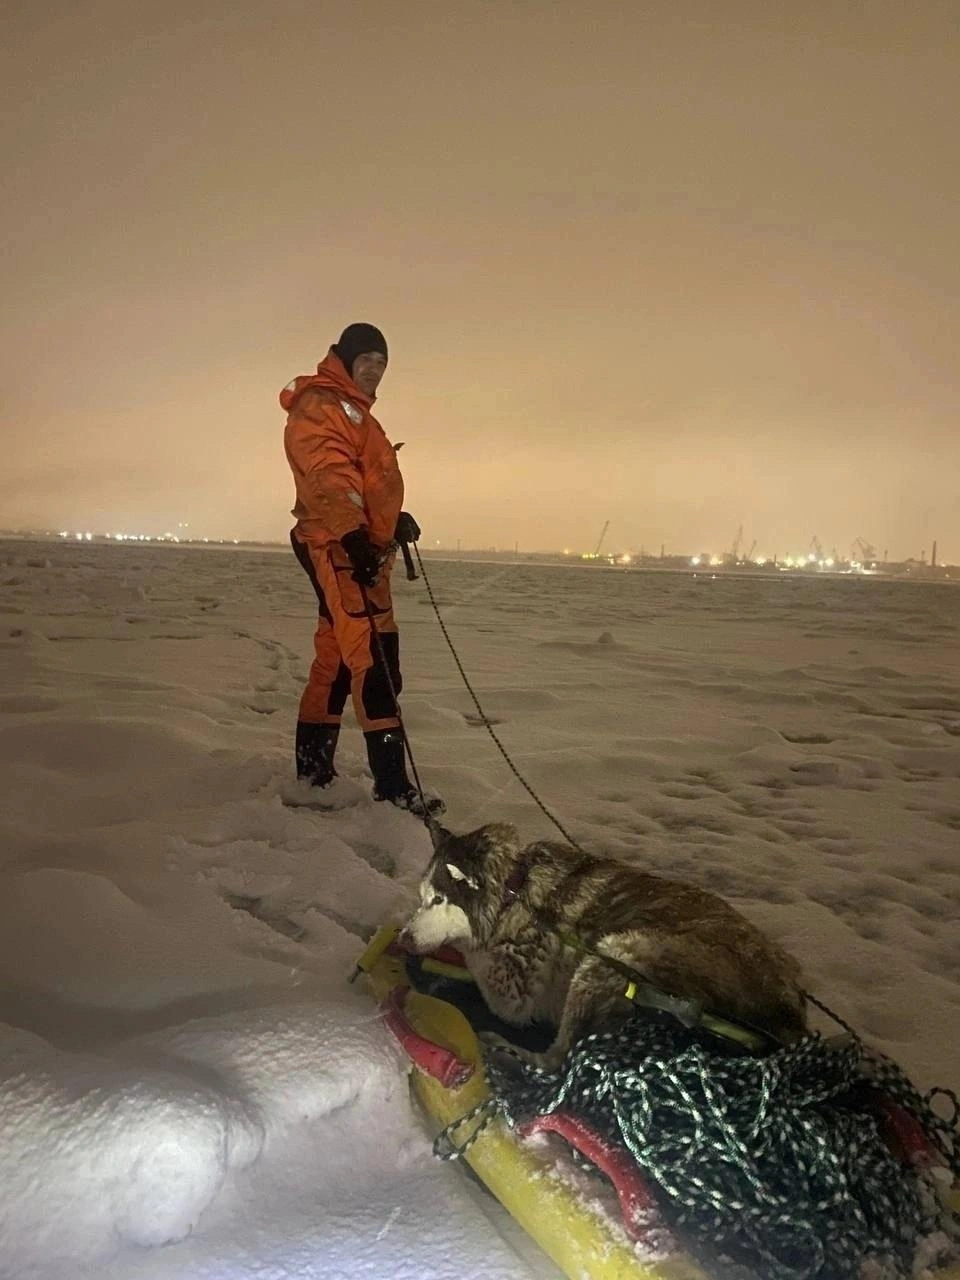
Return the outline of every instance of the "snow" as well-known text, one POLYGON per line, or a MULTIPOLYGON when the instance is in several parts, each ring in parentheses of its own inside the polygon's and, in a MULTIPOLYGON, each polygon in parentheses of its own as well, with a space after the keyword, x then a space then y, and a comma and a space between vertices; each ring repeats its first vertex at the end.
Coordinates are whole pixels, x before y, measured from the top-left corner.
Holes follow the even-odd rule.
MULTIPOLYGON (((364 940, 381 921, 404 910, 430 850, 425 830, 410 816, 371 802, 359 731, 345 726, 331 810, 291 777, 291 730, 309 658, 315 605, 299 566, 284 552, 7 542, 0 543, 0 1248, 2 1280, 95 1276, 111 1280, 289 1280, 294 1277, 547 1277, 557 1274, 456 1167, 437 1163, 409 1098, 404 1067, 361 984, 347 983, 364 940)), ((600 569, 428 561, 428 570, 452 636, 498 734, 528 781, 580 844, 723 892, 802 960, 811 989, 925 1086, 960 1084, 960 865, 960 594, 953 587, 873 581, 695 578, 600 569)), ((406 718, 424 780, 449 800, 448 825, 462 831, 489 820, 515 821, 529 839, 551 829, 500 758, 455 670, 421 583, 396 582, 404 657, 406 718)))

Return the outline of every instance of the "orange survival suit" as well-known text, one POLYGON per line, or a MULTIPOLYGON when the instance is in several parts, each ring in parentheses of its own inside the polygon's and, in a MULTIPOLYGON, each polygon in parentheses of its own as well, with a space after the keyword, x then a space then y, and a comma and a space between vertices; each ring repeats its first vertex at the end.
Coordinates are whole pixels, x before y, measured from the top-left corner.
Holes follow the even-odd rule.
POLYGON ((314 657, 299 708, 297 731, 297 771, 318 785, 326 785, 334 775, 333 758, 342 712, 350 692, 358 721, 365 734, 377 798, 397 800, 394 791, 411 788, 405 774, 396 707, 382 664, 381 645, 395 693, 400 693, 399 640, 393 611, 389 579, 394 557, 392 542, 403 500, 403 483, 394 448, 370 411, 373 401, 356 385, 332 348, 313 374, 298 377, 280 392, 280 404, 288 413, 283 442, 297 491, 291 543, 318 596, 319 617, 314 639, 314 657), (360 586, 352 579, 352 566, 339 538, 365 525, 372 542, 385 553, 378 583, 365 589, 381 644, 377 645, 360 586))

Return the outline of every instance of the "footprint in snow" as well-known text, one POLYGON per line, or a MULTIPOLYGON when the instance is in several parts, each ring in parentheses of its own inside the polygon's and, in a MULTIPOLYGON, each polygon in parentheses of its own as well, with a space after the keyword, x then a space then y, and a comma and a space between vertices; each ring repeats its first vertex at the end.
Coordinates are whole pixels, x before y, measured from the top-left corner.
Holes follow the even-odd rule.
MULTIPOLYGON (((284 937, 295 942, 301 942, 309 938, 312 929, 294 916, 271 904, 262 897, 223 892, 222 897, 232 908, 245 913, 284 937)), ((366 943, 373 935, 375 929, 350 918, 325 905, 314 903, 296 908, 296 916, 301 918, 311 912, 315 912, 366 943)))
POLYGON ((354 841, 352 847, 357 856, 361 858, 376 871, 390 878, 394 878, 397 871, 396 859, 388 852, 379 846, 365 844, 354 841))
POLYGON ((283 936, 297 942, 305 937, 307 930, 282 912, 267 905, 262 897, 241 895, 225 891, 221 894, 225 902, 235 910, 242 911, 261 922, 283 936))

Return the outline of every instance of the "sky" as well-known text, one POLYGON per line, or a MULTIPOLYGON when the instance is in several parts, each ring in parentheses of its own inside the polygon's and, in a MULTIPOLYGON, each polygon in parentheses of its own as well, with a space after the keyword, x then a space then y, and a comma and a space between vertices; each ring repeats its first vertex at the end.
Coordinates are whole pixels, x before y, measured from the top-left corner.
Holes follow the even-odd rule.
POLYGON ((813 535, 844 555, 858 535, 897 559, 931 550, 960 562, 960 361, 960 183, 955 122, 960 116, 960 17, 953 1, 785 4, 758 0, 597 0, 589 5, 558 0, 370 0, 366 3, 7 0, 2 33, 3 272, 0 526, 162 532, 185 524, 194 536, 284 539, 293 502, 276 393, 297 373, 311 371, 347 322, 364 319, 383 328, 392 352, 377 411, 390 439, 402 441, 408 500, 429 544, 591 550, 607 520, 609 549, 724 550, 740 528, 763 555, 806 549, 813 535))

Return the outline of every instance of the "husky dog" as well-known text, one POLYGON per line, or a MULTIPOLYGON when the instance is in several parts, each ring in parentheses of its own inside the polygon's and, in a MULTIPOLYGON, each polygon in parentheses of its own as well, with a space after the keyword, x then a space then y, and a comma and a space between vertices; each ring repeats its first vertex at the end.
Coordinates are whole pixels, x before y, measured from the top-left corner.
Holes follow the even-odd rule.
POLYGON ((420 904, 401 932, 401 943, 422 954, 448 943, 459 948, 486 1004, 504 1021, 520 1026, 539 1020, 556 1028, 555 1040, 543 1055, 524 1054, 543 1068, 555 1071, 575 1041, 590 1031, 611 1026, 630 1014, 632 1005, 624 996, 631 973, 683 1008, 697 1005, 719 1017, 759 1029, 781 1044, 797 1041, 806 1029, 799 965, 721 897, 695 886, 641 871, 613 859, 588 856, 560 843, 538 842, 523 848, 515 827, 492 823, 462 837, 440 830, 434 855, 420 885, 420 904))

